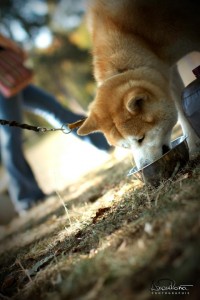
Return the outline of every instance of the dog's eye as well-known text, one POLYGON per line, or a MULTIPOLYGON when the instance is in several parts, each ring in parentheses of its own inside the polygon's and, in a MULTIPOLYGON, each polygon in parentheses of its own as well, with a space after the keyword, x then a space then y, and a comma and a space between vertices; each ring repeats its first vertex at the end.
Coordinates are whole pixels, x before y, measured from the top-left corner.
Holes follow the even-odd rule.
POLYGON ((143 142, 143 141, 145 137, 146 136, 144 136, 136 141, 140 144, 143 142))

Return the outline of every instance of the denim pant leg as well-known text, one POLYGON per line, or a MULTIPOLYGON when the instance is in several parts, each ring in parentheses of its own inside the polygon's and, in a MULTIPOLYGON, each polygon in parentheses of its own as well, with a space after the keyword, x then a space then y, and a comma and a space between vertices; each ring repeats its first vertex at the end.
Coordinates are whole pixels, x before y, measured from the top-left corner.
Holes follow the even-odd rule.
MULTIPOLYGON (((18 128, 14 128, 6 125, 7 126, 0 126, 0 142, 2 157, 2 161, 5 168, 8 174, 9 180, 9 191, 11 198, 15 205, 17 210, 26 209, 32 201, 37 200, 43 197, 44 195, 38 185, 29 165, 26 160, 23 153, 22 142, 22 130, 18 128)), ((5 99, 1 94, 0 97, 0 119, 10 120, 14 120, 20 122, 22 121, 22 107, 21 102, 20 95, 15 96, 9 99, 5 99)))
MULTIPOLYGON (((42 117, 53 126, 58 128, 67 123, 72 123, 76 121, 85 117, 85 116, 74 113, 63 107, 52 95, 41 89, 32 85, 30 85, 24 89, 22 93, 23 95, 23 103, 24 109, 42 117)), ((73 135, 74 134, 81 139, 92 144, 98 148, 102 150, 108 150, 111 149, 102 133, 94 133, 90 135, 86 136, 78 136, 76 132, 77 131, 73 131, 73 135)))

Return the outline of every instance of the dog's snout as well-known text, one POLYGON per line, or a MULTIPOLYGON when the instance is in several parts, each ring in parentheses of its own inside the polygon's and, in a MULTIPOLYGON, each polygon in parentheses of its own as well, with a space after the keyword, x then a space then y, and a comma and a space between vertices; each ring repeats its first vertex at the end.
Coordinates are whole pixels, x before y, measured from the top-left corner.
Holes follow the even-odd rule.
POLYGON ((163 145, 162 148, 162 153, 163 155, 169 151, 170 150, 169 146, 165 145, 163 145))

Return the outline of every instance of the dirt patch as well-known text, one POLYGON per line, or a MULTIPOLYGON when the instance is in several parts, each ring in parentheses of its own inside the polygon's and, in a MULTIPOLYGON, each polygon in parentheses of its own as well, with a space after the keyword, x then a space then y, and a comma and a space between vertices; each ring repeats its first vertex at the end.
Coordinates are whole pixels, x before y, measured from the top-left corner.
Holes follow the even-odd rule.
POLYGON ((122 161, 112 159, 61 192, 31 210, 24 218, 15 220, 1 235, 0 258, 0 299, 47 299, 51 300, 62 299, 107 299, 111 300, 126 299, 171 299, 173 295, 157 295, 155 291, 151 291, 153 280, 155 288, 159 279, 168 279, 167 285, 172 282, 177 288, 181 285, 192 285, 185 290, 167 290, 166 293, 177 292, 176 299, 197 299, 200 291, 200 241, 199 237, 200 231, 200 170, 199 159, 189 165, 173 179, 165 182, 156 189, 146 187, 139 181, 126 176, 131 164, 129 158, 122 161))

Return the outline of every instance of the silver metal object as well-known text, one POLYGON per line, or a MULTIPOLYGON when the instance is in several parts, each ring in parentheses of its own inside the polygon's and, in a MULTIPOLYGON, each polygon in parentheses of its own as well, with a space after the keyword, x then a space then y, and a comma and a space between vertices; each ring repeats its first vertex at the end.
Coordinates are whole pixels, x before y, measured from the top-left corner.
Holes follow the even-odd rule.
POLYGON ((149 184, 153 186, 159 186, 160 182, 174 176, 180 170, 184 167, 189 160, 189 153, 187 144, 185 136, 182 136, 171 142, 172 149, 170 150, 159 159, 139 170, 135 167, 129 171, 128 176, 134 176, 138 179, 142 180, 145 184, 149 184))

